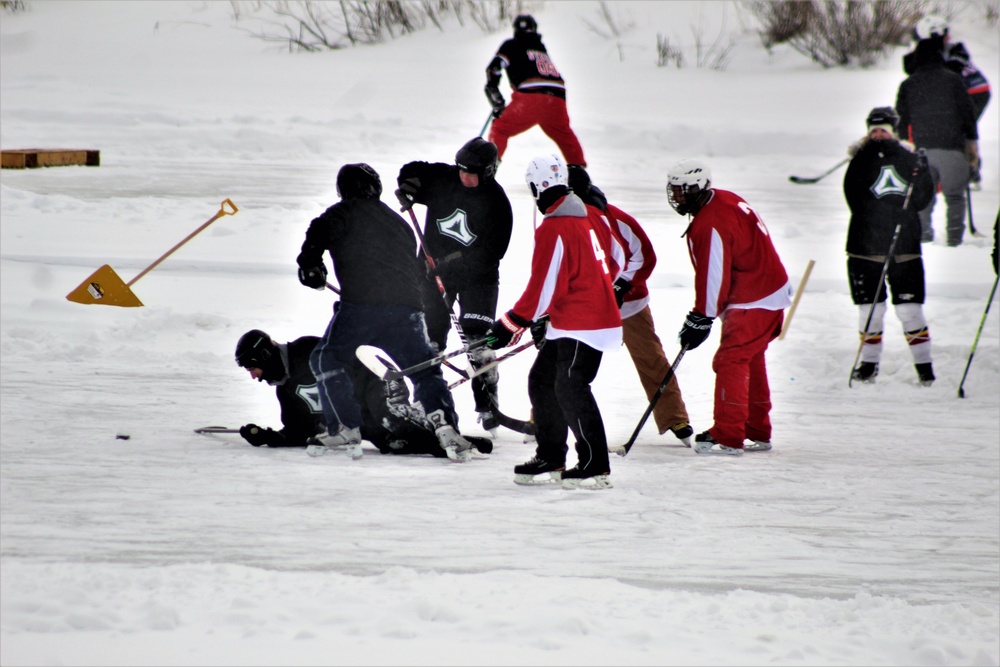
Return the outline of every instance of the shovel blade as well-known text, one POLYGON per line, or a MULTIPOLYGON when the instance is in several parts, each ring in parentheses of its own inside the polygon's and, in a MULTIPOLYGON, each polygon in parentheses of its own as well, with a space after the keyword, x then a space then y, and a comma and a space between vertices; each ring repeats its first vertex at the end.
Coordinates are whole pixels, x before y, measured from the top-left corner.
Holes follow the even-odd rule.
POLYGON ((66 296, 67 300, 74 302, 90 305, 94 304, 124 307, 142 307, 143 304, 127 285, 109 265, 103 265, 77 287, 66 296))

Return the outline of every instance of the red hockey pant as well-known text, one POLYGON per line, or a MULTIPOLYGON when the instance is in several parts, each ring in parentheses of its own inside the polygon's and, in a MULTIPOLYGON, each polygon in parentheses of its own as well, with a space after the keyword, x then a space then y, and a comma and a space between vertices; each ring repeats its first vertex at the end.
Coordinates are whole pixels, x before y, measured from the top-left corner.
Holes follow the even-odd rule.
POLYGON ((770 393, 765 363, 765 352, 770 342, 779 335, 783 320, 783 311, 730 309, 724 313, 720 346, 713 360, 713 369, 716 374, 714 413, 714 424, 710 432, 717 441, 726 446, 742 448, 745 438, 771 442, 771 425, 769 414, 771 407, 770 393))
POLYGON ((586 166, 583 150, 570 124, 565 100, 551 95, 536 93, 525 93, 513 91, 510 103, 499 118, 493 121, 488 139, 497 146, 499 159, 503 157, 509 137, 523 133, 537 125, 557 144, 567 164, 577 164, 586 166))

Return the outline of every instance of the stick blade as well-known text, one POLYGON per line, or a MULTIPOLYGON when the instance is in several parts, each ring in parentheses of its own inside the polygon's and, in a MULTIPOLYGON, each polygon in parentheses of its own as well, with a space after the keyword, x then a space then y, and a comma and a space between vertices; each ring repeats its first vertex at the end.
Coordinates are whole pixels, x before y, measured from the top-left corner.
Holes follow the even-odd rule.
POLYGON ((789 181, 798 184, 812 184, 818 182, 819 179, 815 178, 810 178, 797 176, 791 175, 793 176, 789 176, 789 181))
POLYGON ((398 375, 398 370, 395 365, 381 349, 374 346, 366 345, 361 345, 356 350, 356 356, 362 364, 378 377, 384 380, 395 379, 398 375))

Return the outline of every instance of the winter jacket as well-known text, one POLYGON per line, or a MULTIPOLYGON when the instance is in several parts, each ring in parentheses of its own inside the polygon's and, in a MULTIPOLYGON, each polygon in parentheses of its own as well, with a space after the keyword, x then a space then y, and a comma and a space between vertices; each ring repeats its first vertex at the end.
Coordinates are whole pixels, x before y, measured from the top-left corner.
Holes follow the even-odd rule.
POLYGON ((941 54, 930 39, 919 42, 915 52, 914 73, 901 83, 897 93, 896 110, 900 117, 899 126, 900 136, 909 140, 918 147, 938 149, 964 151, 967 143, 979 139, 971 99, 961 76, 946 68, 941 54))
POLYGON ((428 251, 434 259, 441 277, 450 292, 461 291, 463 286, 475 284, 497 284, 499 277, 499 265, 508 248, 512 231, 512 209, 506 193, 496 180, 480 178, 480 186, 470 189, 461 183, 458 166, 441 163, 411 162, 401 168, 398 178, 400 186, 405 180, 415 184, 417 189, 413 196, 414 202, 426 205, 427 210, 423 235, 428 251))
POLYGON ((505 40, 487 68, 487 86, 495 88, 499 85, 502 69, 506 69, 509 82, 512 89, 524 93, 543 93, 565 99, 565 84, 555 65, 550 58, 539 34, 527 32, 517 34, 514 38, 505 40))
POLYGON ((282 427, 267 445, 271 447, 296 446, 305 446, 309 438, 326 431, 316 380, 309 366, 309 356, 320 339, 314 336, 305 336, 285 344, 276 344, 286 371, 286 376, 279 382, 275 383, 282 427))
POLYGON ((865 141, 849 164, 843 183, 844 195, 851 212, 846 248, 847 254, 868 257, 884 257, 888 252, 896 225, 900 225, 900 231, 893 255, 921 255, 921 226, 917 212, 927 206, 934 193, 934 185, 928 170, 924 169, 913 175, 919 157, 897 140, 865 141), (908 207, 903 210, 903 203, 911 182, 913 187, 908 207))
POLYGON ((717 317, 730 308, 780 310, 791 305, 791 289, 786 271, 773 245, 768 232, 762 221, 743 199, 728 190, 712 189, 710 199, 694 216, 686 231, 690 258, 695 271, 695 299, 694 310, 708 317, 717 317))
POLYGON ((406 222, 389 207, 376 198, 344 200, 332 206, 310 223, 302 249, 297 261, 301 268, 315 267, 321 263, 324 250, 330 253, 344 302, 373 305, 403 305, 422 310, 420 284, 424 276, 422 260, 418 259, 414 233, 406 222))
POLYGON ((622 319, 627 318, 639 312, 649 304, 649 295, 647 280, 656 265, 656 255, 652 244, 645 232, 634 218, 620 209, 610 204, 605 209, 605 216, 612 220, 626 247, 625 251, 627 263, 620 277, 630 282, 632 286, 625 296, 621 312, 622 319))
POLYGON ((546 335, 547 339, 570 338, 578 340, 597 350, 610 351, 620 347, 622 338, 621 319, 607 265, 598 255, 594 240, 593 226, 584 203, 572 193, 557 200, 548 210, 535 232, 535 243, 531 264, 531 274, 526 288, 512 310, 521 320, 532 321, 548 313, 550 320, 546 335))

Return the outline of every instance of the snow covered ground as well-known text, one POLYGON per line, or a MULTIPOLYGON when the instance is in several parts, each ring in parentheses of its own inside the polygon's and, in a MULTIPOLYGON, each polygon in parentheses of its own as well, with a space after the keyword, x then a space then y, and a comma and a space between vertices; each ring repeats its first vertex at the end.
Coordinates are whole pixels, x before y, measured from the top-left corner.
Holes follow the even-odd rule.
MULTIPOLYGON (((787 49, 766 55, 732 3, 624 2, 610 5, 632 28, 618 45, 595 36, 581 19, 599 22, 597 2, 548 2, 535 13, 546 44, 568 83, 570 114, 598 186, 645 225, 661 259, 651 281, 653 312, 669 355, 692 298, 691 270, 680 235, 686 223, 669 208, 664 191, 666 169, 686 156, 708 159, 717 186, 739 192, 762 215, 796 284, 810 259, 817 261, 787 338, 769 349, 776 449, 735 459, 698 457, 648 425, 627 459, 612 458, 614 489, 600 494, 513 486, 511 467, 532 455, 516 433, 501 432, 491 460, 458 465, 431 458, 382 457, 372 448, 361 461, 250 447, 237 436, 197 436, 191 429, 210 424, 279 423, 273 389, 252 382, 232 361, 236 339, 249 328, 263 328, 280 340, 323 332, 334 296, 300 287, 293 263, 309 220, 335 201, 334 176, 344 162, 369 161, 382 175, 388 204, 398 167, 413 158, 446 162, 486 121, 483 69, 508 31, 487 36, 474 27, 421 33, 371 48, 297 56, 252 39, 233 25, 228 2, 38 2, 0 22, 0 138, 3 148, 92 148, 101 150, 102 165, 0 173, 0 495, 0 663, 7 665, 316 664, 997 665, 1000 660, 1000 338, 996 306, 989 312, 961 401, 955 395, 994 280, 988 238, 924 246, 936 384, 920 388, 896 317, 888 313, 882 371, 876 386, 846 386, 857 343, 857 313, 849 298, 843 250, 847 219, 839 171, 815 185, 792 185, 789 174, 815 176, 840 161, 871 107, 893 103, 901 77, 901 47, 876 68, 826 71, 787 49), (146 307, 131 309, 73 304, 64 297, 105 262, 127 282, 216 212, 226 197, 238 206, 132 286, 146 307), (724 72, 695 68, 692 25, 710 41, 720 29, 737 37, 732 62, 724 72), (656 68, 656 33, 686 45, 688 68, 656 68)), ((509 308, 523 289, 531 250, 532 204, 522 178, 528 159, 555 148, 539 130, 513 139, 498 174, 514 205, 516 234, 502 268, 500 308, 509 308)), ((612 443, 628 439, 646 403, 626 351, 606 356, 595 387, 612 443)), ((678 375, 696 430, 710 427, 716 331, 705 346, 685 356, 678 375)), ((994 86, 1000 81, 999 35, 972 3, 948 3, 959 12, 952 25, 994 86)), ((980 126, 985 181, 974 197, 977 228, 991 233, 998 205, 998 112, 993 99, 980 126)), ((508 414, 526 417, 528 352, 501 366, 501 402, 508 414)), ((455 389, 464 431, 479 435, 468 388, 455 389)), ((945 209, 939 204, 934 223, 943 238, 945 209)))

